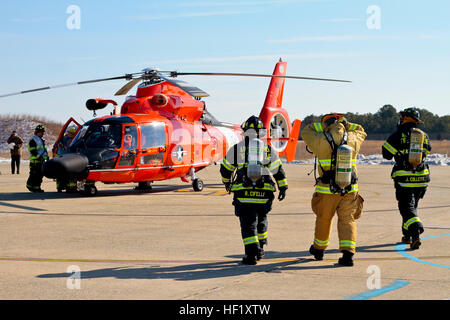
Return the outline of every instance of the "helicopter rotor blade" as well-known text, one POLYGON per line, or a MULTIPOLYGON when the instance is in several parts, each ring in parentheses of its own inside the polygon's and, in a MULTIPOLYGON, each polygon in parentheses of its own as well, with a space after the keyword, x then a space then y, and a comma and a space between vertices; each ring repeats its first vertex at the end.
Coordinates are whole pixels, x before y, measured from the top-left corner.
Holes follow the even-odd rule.
POLYGON ((140 77, 135 79, 134 79, 128 82, 115 93, 115 96, 125 95, 126 94, 138 83, 143 79, 140 77))
POLYGON ((345 80, 334 79, 320 78, 309 77, 289 76, 276 75, 258 74, 235 73, 217 73, 195 72, 180 72, 174 71, 170 73, 171 78, 172 77, 176 77, 180 75, 193 75, 216 76, 233 76, 256 77, 268 77, 273 78, 271 77, 288 78, 294 79, 311 80, 327 81, 340 82, 344 82, 351 83, 351 81, 345 80))
POLYGON ((54 89, 64 87, 79 85, 86 84, 101 82, 106 81, 124 79, 132 79, 133 75, 137 74, 141 74, 140 73, 137 73, 133 74, 127 74, 123 76, 119 76, 115 77, 105 78, 90 80, 80 81, 78 82, 62 84, 44 87, 26 90, 17 92, 0 95, 0 98, 17 95, 29 93, 46 90, 54 89))

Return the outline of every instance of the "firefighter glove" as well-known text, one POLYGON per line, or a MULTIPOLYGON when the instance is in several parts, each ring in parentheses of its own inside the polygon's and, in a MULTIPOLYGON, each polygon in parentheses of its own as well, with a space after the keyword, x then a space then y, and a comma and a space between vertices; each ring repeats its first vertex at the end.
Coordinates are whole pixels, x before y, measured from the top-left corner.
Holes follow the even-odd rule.
POLYGON ((279 191, 278 200, 280 201, 284 200, 286 196, 286 190, 288 189, 283 187, 279 189, 279 191))

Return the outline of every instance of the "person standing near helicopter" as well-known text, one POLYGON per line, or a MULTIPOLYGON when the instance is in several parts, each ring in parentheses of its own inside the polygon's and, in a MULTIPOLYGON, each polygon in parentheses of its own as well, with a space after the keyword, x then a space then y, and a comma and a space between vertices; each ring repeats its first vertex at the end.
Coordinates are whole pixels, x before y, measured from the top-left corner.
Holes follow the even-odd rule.
POLYGON ((280 160, 276 152, 268 145, 261 140, 266 134, 266 130, 261 120, 255 116, 251 116, 242 126, 244 138, 241 142, 231 147, 224 158, 220 168, 222 179, 226 189, 234 193, 233 202, 235 209, 235 215, 239 217, 245 253, 242 263, 254 266, 264 255, 264 247, 267 243, 268 231, 268 222, 267 215, 271 210, 276 188, 271 176, 275 179, 279 190, 279 201, 284 200, 288 187, 287 180, 280 160))
POLYGON ((42 167, 44 163, 48 160, 48 154, 46 145, 43 137, 45 133, 45 127, 42 125, 37 125, 34 132, 34 136, 30 140, 28 145, 30 166, 30 170, 29 177, 27 181, 26 186, 30 192, 45 192, 41 188, 43 178, 42 167))
POLYGON ((22 138, 18 136, 16 131, 14 130, 9 138, 8 137, 7 143, 9 144, 13 144, 13 146, 10 151, 11 155, 11 171, 13 175, 16 171, 18 175, 20 171, 20 163, 22 152, 22 146, 24 142, 22 138))

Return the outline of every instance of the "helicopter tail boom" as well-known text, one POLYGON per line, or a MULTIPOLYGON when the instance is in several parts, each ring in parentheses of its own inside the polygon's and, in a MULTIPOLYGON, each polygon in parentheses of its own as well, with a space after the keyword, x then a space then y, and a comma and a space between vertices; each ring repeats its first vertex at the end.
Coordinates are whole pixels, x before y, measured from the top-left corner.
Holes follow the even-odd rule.
POLYGON ((268 134, 267 137, 269 143, 275 151, 277 151, 280 156, 285 154, 288 162, 294 160, 301 122, 300 120, 295 120, 293 124, 291 124, 287 110, 282 107, 283 94, 285 81, 287 63, 280 60, 274 68, 273 75, 278 77, 272 77, 265 100, 264 104, 259 116, 267 129, 268 134))

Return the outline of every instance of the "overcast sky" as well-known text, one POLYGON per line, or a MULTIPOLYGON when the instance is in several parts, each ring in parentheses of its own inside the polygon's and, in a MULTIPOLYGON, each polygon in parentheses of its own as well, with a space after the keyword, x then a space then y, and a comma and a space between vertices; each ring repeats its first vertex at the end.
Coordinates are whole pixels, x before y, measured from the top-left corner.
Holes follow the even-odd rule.
MULTIPOLYGON (((334 111, 343 112, 374 113, 385 104, 391 104, 399 110, 411 106, 425 108, 439 115, 450 114, 450 1, 386 0, 288 0, 208 1, 204 0, 172 1, 87 1, 73 0, 5 1, 0 3, 0 94, 70 82, 116 76, 139 71, 147 67, 156 67, 162 70, 222 72, 271 73, 279 57, 288 62, 287 75, 334 78, 352 80, 351 84, 286 79, 284 104, 292 119, 334 111), (81 15, 71 9, 71 5, 75 5, 81 15)), ((85 109, 85 101, 90 98, 114 99, 121 104, 125 98, 113 95, 126 82, 119 80, 105 83, 62 88, 0 99, 1 114, 35 114, 62 122, 71 116, 87 121, 93 114, 85 109)), ((270 79, 253 78, 189 77, 182 78, 209 93, 210 97, 204 98, 211 113, 223 121, 239 123, 252 114, 259 114, 270 79)))

